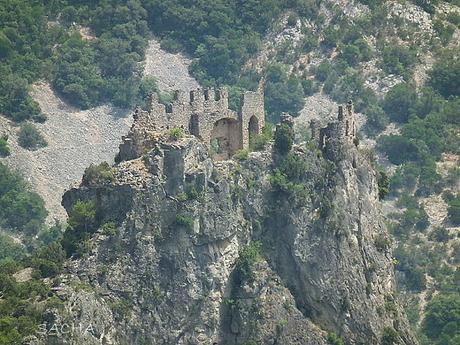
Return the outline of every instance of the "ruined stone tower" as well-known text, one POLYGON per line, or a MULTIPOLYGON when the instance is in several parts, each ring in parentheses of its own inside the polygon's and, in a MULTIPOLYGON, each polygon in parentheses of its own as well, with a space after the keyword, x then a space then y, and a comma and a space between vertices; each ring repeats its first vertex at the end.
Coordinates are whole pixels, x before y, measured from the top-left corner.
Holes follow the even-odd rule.
POLYGON ((187 94, 181 91, 175 91, 171 104, 165 105, 160 103, 154 93, 150 97, 147 112, 137 108, 134 115, 134 122, 129 135, 123 138, 123 142, 120 148, 119 160, 130 159, 141 154, 140 150, 141 144, 148 144, 149 137, 148 133, 165 131, 174 128, 181 128, 185 133, 194 135, 202 140, 212 150, 214 159, 220 160, 230 158, 237 150, 248 148, 252 138, 259 133, 265 124, 264 109, 264 100, 263 93, 259 91, 255 92, 247 91, 242 96, 240 110, 236 112, 228 108, 228 92, 225 88, 219 89, 207 88, 209 89, 196 89, 187 94))
POLYGON ((352 103, 350 100, 346 106, 344 112, 344 108, 341 104, 338 109, 337 121, 331 122, 324 128, 321 127, 318 121, 312 120, 310 124, 312 139, 317 142, 321 150, 325 151, 334 156, 339 154, 343 146, 354 143, 356 136, 356 121, 352 103))

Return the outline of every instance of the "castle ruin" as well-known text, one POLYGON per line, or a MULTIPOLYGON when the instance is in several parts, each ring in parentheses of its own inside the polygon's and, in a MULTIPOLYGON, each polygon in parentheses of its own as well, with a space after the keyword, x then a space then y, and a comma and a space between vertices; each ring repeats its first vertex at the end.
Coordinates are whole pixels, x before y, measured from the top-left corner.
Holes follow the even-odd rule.
POLYGON ((187 94, 182 91, 175 91, 171 104, 165 105, 160 103, 154 93, 150 97, 146 112, 139 108, 135 110, 133 126, 128 137, 124 137, 120 150, 120 155, 126 159, 131 159, 142 154, 139 150, 141 146, 148 146, 148 132, 159 132, 179 127, 184 133, 193 135, 202 140, 213 153, 213 158, 217 160, 229 159, 237 150, 248 148, 253 137, 260 133, 265 123, 263 93, 247 91, 242 95, 240 108, 238 113, 228 108, 228 92, 225 88, 219 89, 207 88, 209 89, 196 89, 187 94), (139 145, 141 142, 146 145, 139 145))
MULTIPOLYGON (((147 149, 152 149, 156 141, 155 137, 175 128, 180 128, 184 133, 193 135, 202 140, 205 145, 210 149, 214 160, 225 160, 231 158, 236 151, 249 148, 251 140, 260 133, 265 124, 264 107, 264 96, 260 90, 256 92, 248 91, 244 92, 241 98, 239 112, 229 109, 228 91, 224 88, 220 89, 195 89, 188 94, 182 91, 175 91, 172 102, 166 105, 159 102, 155 93, 149 97, 147 111, 137 108, 134 113, 134 122, 128 135, 124 136, 117 159, 118 161, 135 159, 143 155, 147 149)), ((310 124, 312 138, 329 158, 339 157, 344 146, 355 143, 356 135, 356 121, 351 100, 346 106, 339 106, 337 120, 329 123, 323 128, 318 120, 312 120, 310 124)), ((284 117, 286 121, 290 117, 285 113, 284 117)))
POLYGON ((321 150, 326 150, 328 147, 332 149, 335 148, 340 148, 340 146, 354 143, 356 138, 356 121, 352 103, 350 100, 346 106, 345 113, 342 104, 338 108, 338 112, 337 121, 331 122, 324 128, 322 128, 317 120, 312 120, 310 124, 312 139, 317 142, 321 150))

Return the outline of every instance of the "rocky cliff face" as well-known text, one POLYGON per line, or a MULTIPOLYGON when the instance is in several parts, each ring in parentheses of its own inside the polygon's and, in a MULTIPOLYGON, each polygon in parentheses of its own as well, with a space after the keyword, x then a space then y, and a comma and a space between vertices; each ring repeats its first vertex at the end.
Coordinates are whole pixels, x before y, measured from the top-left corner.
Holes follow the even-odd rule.
POLYGON ((387 235, 379 209, 376 172, 352 144, 338 149, 332 161, 311 143, 294 146, 290 155, 297 170, 284 187, 276 189, 274 179, 284 159, 270 150, 249 154, 248 160, 213 162, 205 146, 196 138, 187 135, 176 141, 164 135, 156 135, 140 157, 113 166, 114 181, 101 184, 85 184, 64 194, 63 204, 68 211, 76 200, 95 201, 100 228, 92 237, 90 254, 68 262, 57 293, 64 302, 64 310, 50 311, 46 343, 91 344, 326 344, 332 331, 351 344, 415 344, 395 299, 391 251, 388 245, 387 235), (55 324, 71 326, 64 332, 49 332, 55 324), (108 234, 103 225, 110 221, 116 223, 116 231, 108 234))

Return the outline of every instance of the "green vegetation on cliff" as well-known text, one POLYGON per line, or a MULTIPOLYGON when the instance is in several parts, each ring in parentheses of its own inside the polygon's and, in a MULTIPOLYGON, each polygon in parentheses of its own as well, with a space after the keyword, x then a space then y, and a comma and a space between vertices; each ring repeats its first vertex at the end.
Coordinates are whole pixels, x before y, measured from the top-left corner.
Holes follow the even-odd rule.
POLYGON ((47 214, 43 201, 38 194, 30 191, 22 178, 18 175, 12 172, 4 165, 0 163, 0 226, 14 229, 21 233, 37 233, 40 229, 47 214))

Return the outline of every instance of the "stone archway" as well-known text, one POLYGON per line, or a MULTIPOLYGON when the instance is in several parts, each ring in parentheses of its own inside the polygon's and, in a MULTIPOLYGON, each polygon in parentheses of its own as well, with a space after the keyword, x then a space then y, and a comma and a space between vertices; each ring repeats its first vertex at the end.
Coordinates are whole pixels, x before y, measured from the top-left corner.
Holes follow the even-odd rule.
POLYGON ((241 149, 241 140, 240 127, 238 121, 234 119, 228 118, 224 118, 215 122, 211 133, 210 144, 211 148, 213 152, 213 158, 219 160, 229 159, 237 150, 241 149))
POLYGON ((248 125, 249 141, 250 146, 252 142, 252 141, 256 135, 258 135, 260 132, 259 124, 259 120, 255 115, 250 118, 248 125))

